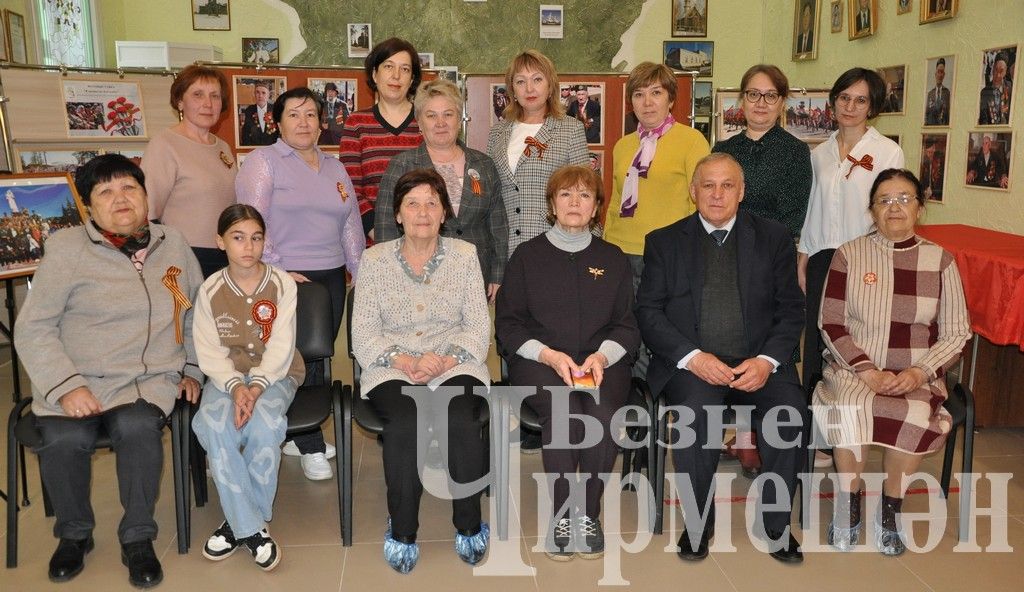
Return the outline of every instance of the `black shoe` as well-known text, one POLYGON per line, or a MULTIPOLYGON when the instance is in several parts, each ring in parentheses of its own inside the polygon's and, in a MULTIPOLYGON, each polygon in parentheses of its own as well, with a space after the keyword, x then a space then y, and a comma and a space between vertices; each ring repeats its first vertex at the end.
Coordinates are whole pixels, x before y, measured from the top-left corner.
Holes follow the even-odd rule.
POLYGON ((214 561, 219 561, 225 559, 234 553, 240 543, 236 540, 228 522, 225 520, 212 534, 204 546, 202 554, 207 558, 214 561))
POLYGON ((690 541, 688 532, 684 530, 678 541, 677 555, 682 559, 688 561, 699 561, 705 559, 709 553, 710 530, 706 531, 700 539, 696 548, 693 547, 690 541))
POLYGON ((91 536, 84 539, 73 539, 61 538, 57 547, 50 560, 48 574, 50 581, 55 582, 65 582, 71 580, 83 570, 85 555, 94 548, 94 541, 91 536))
POLYGON ((576 522, 577 532, 577 554, 584 559, 596 559, 603 556, 605 548, 605 543, 602 526, 600 520, 583 515, 578 518, 576 522))
POLYGON ((768 544, 772 549, 769 554, 772 558, 784 563, 801 563, 804 559, 798 543, 791 532, 788 536, 788 543, 783 546, 780 540, 783 535, 780 533, 767 532, 766 534, 769 539, 768 544))
POLYGON ((122 563, 129 569, 129 583, 138 588, 150 588, 159 584, 163 577, 161 565, 155 554, 151 540, 146 540, 122 544, 122 563))
POLYGON ((536 454, 540 452, 542 447, 542 441, 540 433, 520 428, 521 437, 520 446, 520 450, 521 454, 536 454))
POLYGON ((574 552, 572 548, 572 524, 570 518, 563 518, 554 521, 552 525, 552 537, 547 543, 548 547, 545 552, 546 556, 555 561, 563 562, 570 561, 574 556, 574 552))

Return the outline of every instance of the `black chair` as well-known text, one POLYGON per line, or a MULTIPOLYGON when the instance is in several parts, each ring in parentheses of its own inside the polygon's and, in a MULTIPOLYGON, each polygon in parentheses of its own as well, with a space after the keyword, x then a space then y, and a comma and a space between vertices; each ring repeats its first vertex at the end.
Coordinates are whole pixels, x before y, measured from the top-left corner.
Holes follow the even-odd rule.
MULTIPOLYGON (((333 381, 331 375, 331 359, 334 354, 330 295, 325 287, 315 282, 297 283, 296 347, 306 363, 307 375, 303 385, 299 387, 286 415, 288 423, 286 435, 307 432, 320 426, 333 414, 335 433, 335 444, 339 460, 349 454, 350 436, 346 435, 347 428, 342 420, 342 392, 344 388, 340 381, 333 381), (308 375, 309 369, 319 369, 319 375, 308 375)), ((207 502, 205 463, 191 463, 190 469, 195 485, 197 507, 207 502), (197 471, 197 465, 203 467, 197 471)), ((344 516, 345 500, 345 491, 342 477, 338 477, 338 499, 343 540, 345 529, 350 527, 350 517, 344 516)), ((201 447, 194 451, 197 457, 203 457, 204 453, 201 447)), ((189 525, 186 531, 186 537, 191 534, 189 525)))
MULTIPOLYGON (((23 447, 35 448, 42 443, 42 436, 36 427, 35 416, 30 407, 33 397, 27 397, 18 402, 9 415, 7 427, 7 490, 9 495, 7 503, 7 568, 17 567, 18 527, 17 478, 20 453, 23 447)), ((189 548, 187 522, 188 518, 186 485, 187 450, 182 450, 183 432, 187 434, 185 422, 187 402, 179 398, 167 422, 171 426, 172 458, 172 470, 174 482, 175 510, 179 554, 186 554, 189 548)), ((95 445, 97 449, 112 448, 110 436, 101 425, 95 445)), ((46 490, 42 487, 45 517, 53 517, 53 511, 46 490)))
MULTIPOLYGON (((973 394, 969 388, 958 382, 949 388, 949 395, 943 405, 952 417, 952 426, 946 442, 940 485, 943 497, 948 499, 951 472, 955 450, 958 430, 962 428, 964 433, 962 453, 962 474, 969 475, 972 471, 975 422, 975 403, 973 394)), ((967 541, 970 525, 970 504, 972 493, 972 481, 968 478, 961 482, 958 533, 959 541, 967 541)))

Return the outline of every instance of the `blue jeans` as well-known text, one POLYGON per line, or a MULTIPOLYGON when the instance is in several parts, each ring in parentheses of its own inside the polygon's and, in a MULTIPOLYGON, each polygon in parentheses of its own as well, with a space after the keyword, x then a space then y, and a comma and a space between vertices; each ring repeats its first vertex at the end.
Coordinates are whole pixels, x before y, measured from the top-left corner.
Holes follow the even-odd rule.
POLYGON ((244 538, 259 532, 272 517, 272 508, 277 486, 281 452, 280 447, 284 440, 287 424, 286 413, 298 389, 293 379, 286 378, 271 385, 257 400, 252 417, 240 430, 234 427, 235 406, 232 396, 209 383, 204 388, 200 407, 192 423, 197 438, 207 452, 210 467, 225 517, 237 539, 244 538))

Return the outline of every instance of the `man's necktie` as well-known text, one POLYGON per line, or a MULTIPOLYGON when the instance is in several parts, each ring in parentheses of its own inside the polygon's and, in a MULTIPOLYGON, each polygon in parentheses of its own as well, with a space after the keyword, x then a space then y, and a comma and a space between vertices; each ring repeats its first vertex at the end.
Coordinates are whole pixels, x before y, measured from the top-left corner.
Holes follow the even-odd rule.
POLYGON ((716 229, 710 233, 718 245, 718 246, 722 246, 727 237, 728 231, 724 229, 716 229))

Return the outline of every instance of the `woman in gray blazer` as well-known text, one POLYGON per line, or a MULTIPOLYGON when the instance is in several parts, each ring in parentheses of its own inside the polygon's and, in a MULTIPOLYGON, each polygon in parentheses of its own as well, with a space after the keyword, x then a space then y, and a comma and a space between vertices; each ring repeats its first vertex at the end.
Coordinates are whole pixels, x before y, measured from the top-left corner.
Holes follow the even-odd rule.
POLYGON ((549 230, 545 192, 548 179, 555 170, 569 164, 583 165, 590 163, 584 127, 579 120, 565 116, 565 108, 560 100, 558 78, 552 61, 537 50, 527 50, 513 59, 505 75, 506 88, 513 99, 505 109, 503 119, 490 130, 487 152, 494 161, 501 179, 503 199, 507 215, 509 235, 508 250, 509 257, 517 246, 549 230))
POLYGON ((445 222, 441 235, 466 241, 475 246, 489 299, 492 303, 503 278, 508 252, 508 236, 505 207, 502 200, 499 176, 493 161, 484 153, 468 148, 458 140, 464 105, 459 89, 446 79, 436 79, 420 86, 414 101, 415 113, 424 141, 419 147, 408 150, 393 157, 381 181, 375 208, 374 238, 380 242, 397 239, 400 233, 394 214, 394 192, 396 183, 401 176, 414 169, 433 168, 444 178, 454 216, 445 222))

